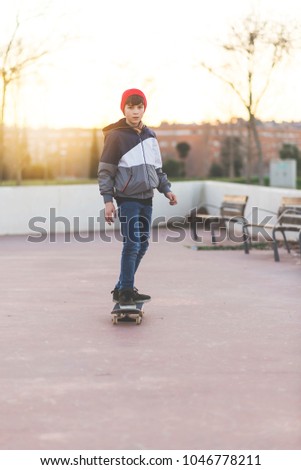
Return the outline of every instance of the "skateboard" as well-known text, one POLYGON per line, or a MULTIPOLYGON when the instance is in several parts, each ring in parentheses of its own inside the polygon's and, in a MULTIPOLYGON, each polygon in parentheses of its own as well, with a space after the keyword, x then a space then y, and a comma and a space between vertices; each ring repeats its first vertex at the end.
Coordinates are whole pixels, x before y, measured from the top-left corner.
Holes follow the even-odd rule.
POLYGON ((140 302, 135 305, 131 305, 123 306, 118 303, 115 304, 113 309, 111 313, 112 315, 112 320, 113 324, 118 324, 118 322, 134 322, 138 325, 141 324, 143 315, 144 314, 143 307, 144 302, 140 302))

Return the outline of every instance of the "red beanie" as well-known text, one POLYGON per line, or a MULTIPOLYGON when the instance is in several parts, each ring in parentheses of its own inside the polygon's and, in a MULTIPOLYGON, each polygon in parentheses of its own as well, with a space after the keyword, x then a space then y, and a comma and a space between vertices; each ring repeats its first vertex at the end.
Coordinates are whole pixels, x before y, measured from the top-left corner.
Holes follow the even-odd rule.
POLYGON ((129 97, 133 95, 137 95, 141 97, 143 101, 144 106, 145 110, 147 106, 147 101, 145 96, 143 92, 141 90, 133 88, 134 89, 129 89, 125 91, 122 95, 122 97, 120 107, 123 113, 124 113, 124 110, 126 102, 129 97))

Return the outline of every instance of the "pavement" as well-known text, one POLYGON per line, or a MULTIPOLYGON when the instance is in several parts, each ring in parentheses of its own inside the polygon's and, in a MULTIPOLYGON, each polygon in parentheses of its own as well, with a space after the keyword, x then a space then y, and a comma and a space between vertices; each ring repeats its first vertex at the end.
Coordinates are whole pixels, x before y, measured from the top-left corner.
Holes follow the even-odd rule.
POLYGON ((52 241, 31 242, 24 236, 0 237, 1 270, 0 275, 1 354, 0 449, 38 450, 43 449, 120 449, 124 450, 171 449, 301 449, 301 289, 301 256, 280 250, 280 263, 274 263, 272 250, 252 250, 248 256, 242 250, 196 251, 188 233, 180 239, 166 228, 153 231, 151 246, 137 275, 136 284, 140 291, 151 294, 153 300, 145 306, 145 314, 142 324, 112 324, 110 314, 112 303, 110 293, 114 286, 119 266, 121 243, 117 240, 103 241, 97 233, 93 240, 77 241, 72 234, 69 243, 61 234, 52 241))

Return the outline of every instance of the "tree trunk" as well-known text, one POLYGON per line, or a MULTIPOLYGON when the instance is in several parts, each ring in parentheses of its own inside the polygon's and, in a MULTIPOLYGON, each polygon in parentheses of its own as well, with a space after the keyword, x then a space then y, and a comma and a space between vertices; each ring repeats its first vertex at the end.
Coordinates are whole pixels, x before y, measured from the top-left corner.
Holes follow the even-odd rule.
POLYGON ((259 183, 260 185, 264 185, 264 181, 263 156, 262 148, 256 124, 256 122, 255 118, 252 114, 250 117, 250 125, 251 131, 254 137, 257 152, 258 160, 258 171, 259 183))
POLYGON ((232 180, 233 179, 235 175, 234 166, 234 155, 233 140, 233 136, 231 131, 230 135, 229 146, 229 176, 232 180))
POLYGON ((4 157, 4 126, 3 122, 0 122, 0 184, 2 184, 3 179, 3 175, 4 157))
POLYGON ((4 121, 5 111, 6 99, 7 83, 5 79, 5 76, 2 75, 2 96, 0 114, 0 183, 1 185, 3 180, 4 164, 4 121))
POLYGON ((18 167, 16 173, 16 185, 19 186, 21 185, 22 181, 22 171, 20 167, 18 167))
POLYGON ((252 138, 250 122, 248 122, 247 129, 247 153, 245 165, 245 174, 246 182, 249 184, 251 180, 251 172, 252 152, 252 138))

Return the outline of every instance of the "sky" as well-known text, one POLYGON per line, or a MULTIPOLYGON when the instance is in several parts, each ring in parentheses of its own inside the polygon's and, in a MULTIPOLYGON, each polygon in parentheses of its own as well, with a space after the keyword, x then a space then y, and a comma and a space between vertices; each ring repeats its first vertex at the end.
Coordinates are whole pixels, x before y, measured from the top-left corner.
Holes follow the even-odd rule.
MULTIPOLYGON (((234 93, 224 84, 201 67, 201 61, 218 66, 224 62, 219 44, 226 39, 231 25, 240 23, 243 16, 250 12, 257 12, 261 18, 283 22, 290 25, 297 21, 301 24, 301 2, 296 0, 151 0, 147 2, 139 0, 23 0, 0 0, 0 45, 5 44, 11 35, 17 11, 22 24, 21 35, 29 49, 44 41, 49 52, 36 66, 28 70, 25 77, 10 89, 6 117, 7 124, 29 125, 35 127, 102 127, 123 117, 119 107, 122 92, 128 88, 141 88, 145 93, 149 102, 143 121, 156 127, 162 121, 186 123, 221 120, 226 121, 235 116, 246 118, 246 111, 234 93)), ((301 52, 297 51, 285 60, 273 77, 271 85, 258 110, 258 117, 264 120, 288 120, 301 121, 301 52)), ((243 73, 238 65, 237 77, 243 73)))

